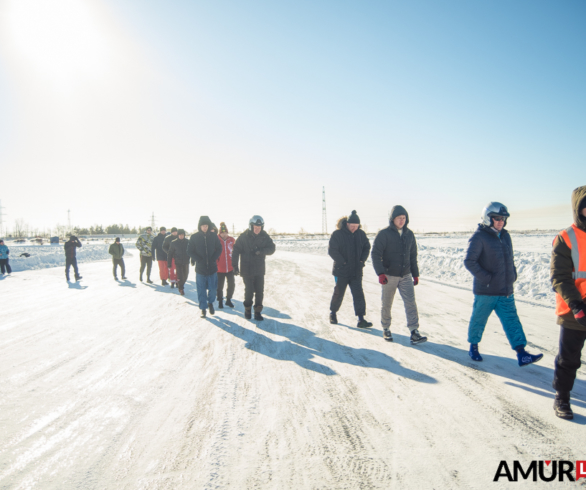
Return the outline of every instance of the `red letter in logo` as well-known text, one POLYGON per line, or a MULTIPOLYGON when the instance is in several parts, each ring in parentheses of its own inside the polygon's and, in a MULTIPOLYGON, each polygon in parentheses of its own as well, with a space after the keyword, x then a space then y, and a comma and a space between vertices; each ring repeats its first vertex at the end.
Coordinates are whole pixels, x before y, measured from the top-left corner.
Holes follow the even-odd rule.
POLYGON ((581 478, 586 478, 586 461, 576 461, 576 481, 577 481, 581 478))

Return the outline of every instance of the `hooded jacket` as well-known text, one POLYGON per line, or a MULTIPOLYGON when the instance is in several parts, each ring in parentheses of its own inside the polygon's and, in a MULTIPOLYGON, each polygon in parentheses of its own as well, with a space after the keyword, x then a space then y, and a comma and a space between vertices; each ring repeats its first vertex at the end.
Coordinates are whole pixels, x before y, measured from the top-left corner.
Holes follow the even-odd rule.
POLYGON ((9 258, 9 251, 8 247, 4 244, 0 245, 0 259, 4 260, 9 258))
POLYGON ((68 240, 64 245, 65 255, 67 259, 71 259, 76 258, 76 250, 78 247, 82 247, 81 241, 77 238, 74 240, 68 240))
POLYGON ((167 254, 163 247, 164 242, 168 235, 159 233, 154 238, 152 244, 152 248, 153 258, 159 261, 167 261, 167 254))
POLYGON ((503 228, 499 233, 493 228, 480 223, 478 229, 469 240, 468 248, 464 262, 466 269, 470 271, 474 277, 473 282, 473 293, 477 295, 500 296, 511 296, 514 292, 513 285, 517 278, 516 268, 514 264, 514 257, 511 237, 507 230, 503 228))
POLYGON ((123 245, 120 243, 115 243, 117 242, 110 244, 109 250, 109 254, 112 255, 112 258, 117 260, 122 259, 125 251, 123 245))
POLYGON ((189 265, 190 258, 187 252, 188 244, 189 242, 187 238, 179 239, 178 237, 174 237, 170 244, 169 249, 167 253, 167 260, 168 268, 171 268, 173 259, 175 260, 176 266, 182 266, 189 265))
POLYGON ((246 277, 261 275, 265 275, 266 270, 265 257, 274 253, 276 248, 274 242, 263 228, 257 236, 252 230, 248 229, 239 236, 234 245, 232 257, 232 264, 234 269, 239 270, 241 276, 246 277))
POLYGON ((404 207, 398 205, 393 207, 389 221, 389 226, 378 233, 374 241, 371 257, 375 271, 377 275, 384 274, 397 277, 403 277, 410 274, 414 277, 419 277, 419 272, 417 260, 417 245, 415 237, 412 231, 408 228, 409 220, 409 215, 404 207), (401 234, 393 222, 395 218, 405 214, 406 221, 401 234))
POLYGON ((190 236, 187 252, 190 257, 195 261, 196 267, 196 273, 204 275, 211 275, 217 272, 217 260, 222 251, 222 247, 220 243, 216 232, 211 231, 213 224, 207 216, 202 216, 199 221, 198 227, 199 231, 190 236), (208 231, 204 233, 201 229, 201 226, 206 224, 208 225, 208 231))
POLYGON ((163 251, 167 254, 169 250, 170 246, 172 242, 173 241, 178 238, 178 235, 174 235, 171 233, 165 237, 162 247, 163 251))
POLYGON ((360 227, 353 233, 347 228, 348 218, 344 217, 337 222, 337 229, 332 234, 329 242, 328 253, 334 261, 332 273, 335 277, 351 278, 362 276, 365 263, 368 258, 371 247, 370 242, 366 234, 360 227))
MULTIPOLYGON (((560 295, 565 302, 569 305, 572 301, 586 301, 582 296, 576 286, 575 280, 572 276, 574 266, 573 264, 570 247, 565 243, 564 238, 558 234, 553 243, 550 267, 550 276, 552 285, 555 292, 560 295)), ((575 189, 572 193, 571 200, 573 215, 573 224, 581 231, 586 232, 586 217, 580 215, 579 209, 581 204, 586 200, 586 186, 582 186, 575 189)), ((578 330, 586 330, 586 328, 576 321, 572 312, 558 317, 557 323, 567 328, 578 330)))

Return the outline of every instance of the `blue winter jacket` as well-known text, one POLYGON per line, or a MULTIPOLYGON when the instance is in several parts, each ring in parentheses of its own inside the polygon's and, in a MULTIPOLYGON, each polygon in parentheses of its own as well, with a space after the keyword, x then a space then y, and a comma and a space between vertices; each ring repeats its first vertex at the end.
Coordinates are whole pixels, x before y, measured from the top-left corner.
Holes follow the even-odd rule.
POLYGON ((473 286, 474 295, 508 296, 512 295, 514 291, 513 285, 517 278, 517 273, 515 269, 512 242, 509 234, 504 228, 499 234, 492 228, 481 224, 469 240, 469 244, 464 263, 465 267, 474 275, 473 286))
POLYGON ((0 259, 8 259, 9 257, 9 250, 7 246, 5 245, 0 245, 0 259))

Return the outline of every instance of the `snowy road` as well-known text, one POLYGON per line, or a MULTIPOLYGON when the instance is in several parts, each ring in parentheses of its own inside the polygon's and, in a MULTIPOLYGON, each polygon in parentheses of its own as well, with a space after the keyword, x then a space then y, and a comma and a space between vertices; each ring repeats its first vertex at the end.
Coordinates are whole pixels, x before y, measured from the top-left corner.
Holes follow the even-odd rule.
MULTIPOLYGON (((532 350, 546 354, 540 364, 520 369, 497 320, 491 317, 480 349, 486 361, 474 364, 467 355, 466 333, 472 300, 472 292, 424 281, 416 289, 423 333, 430 337, 428 344, 410 347, 400 297, 393 308, 395 343, 384 343, 378 320, 380 304, 379 286, 369 268, 365 279, 368 316, 376 327, 367 331, 356 329, 349 291, 339 316, 341 325, 329 325, 327 317, 333 282, 330 258, 291 252, 279 252, 269 259, 265 301, 266 321, 258 324, 243 319, 241 279, 237 279, 236 310, 225 309, 208 319, 200 319, 192 267, 184 298, 162 286, 137 284, 137 260, 129 257, 127 283, 113 282, 110 261, 83 264, 81 285, 68 287, 61 268, 22 272, 1 280, 0 363, 0 489, 129 489, 260 488, 283 489, 434 488, 535 487, 535 483, 492 483, 500 460, 586 460, 586 384, 583 368, 576 383, 573 423, 553 416, 551 380, 558 333, 552 309, 520 303, 518 307, 532 350)), ((563 484, 536 483, 551 489, 563 484)), ((582 487, 585 479, 567 486, 582 487)))

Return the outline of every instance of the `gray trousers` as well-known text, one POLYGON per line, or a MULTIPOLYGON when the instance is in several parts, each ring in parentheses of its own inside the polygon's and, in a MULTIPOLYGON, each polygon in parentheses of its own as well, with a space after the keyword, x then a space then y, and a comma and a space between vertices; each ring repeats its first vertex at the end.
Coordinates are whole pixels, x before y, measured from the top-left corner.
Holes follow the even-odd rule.
POLYGON ((386 275, 389 284, 382 285, 382 295, 381 322, 384 329, 389 329, 391 324, 391 309, 396 291, 398 289, 404 304, 407 320, 407 327, 412 331, 419 328, 419 321, 412 275, 409 274, 403 277, 392 276, 386 275))

